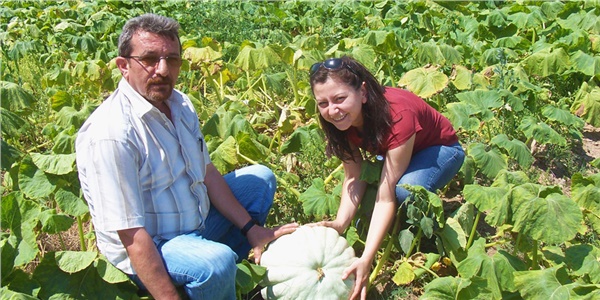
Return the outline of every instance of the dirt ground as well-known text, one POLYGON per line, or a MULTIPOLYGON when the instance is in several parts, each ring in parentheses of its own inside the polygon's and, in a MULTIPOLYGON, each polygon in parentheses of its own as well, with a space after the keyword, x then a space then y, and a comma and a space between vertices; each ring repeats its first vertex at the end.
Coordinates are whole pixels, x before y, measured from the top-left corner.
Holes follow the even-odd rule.
POLYGON ((589 158, 589 162, 594 159, 600 158, 600 129, 587 124, 584 128, 583 139, 583 149, 589 158))

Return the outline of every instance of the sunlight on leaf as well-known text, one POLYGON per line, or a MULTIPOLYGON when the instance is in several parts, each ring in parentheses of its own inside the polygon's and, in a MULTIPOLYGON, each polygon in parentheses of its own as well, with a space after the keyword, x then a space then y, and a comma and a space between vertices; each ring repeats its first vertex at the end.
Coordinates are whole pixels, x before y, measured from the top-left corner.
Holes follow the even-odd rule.
POLYGON ((437 67, 428 67, 424 68, 420 68, 409 71, 399 80, 399 86, 407 87, 412 92, 423 98, 428 98, 432 96, 446 88, 449 80, 447 76, 441 72, 439 72, 437 67))

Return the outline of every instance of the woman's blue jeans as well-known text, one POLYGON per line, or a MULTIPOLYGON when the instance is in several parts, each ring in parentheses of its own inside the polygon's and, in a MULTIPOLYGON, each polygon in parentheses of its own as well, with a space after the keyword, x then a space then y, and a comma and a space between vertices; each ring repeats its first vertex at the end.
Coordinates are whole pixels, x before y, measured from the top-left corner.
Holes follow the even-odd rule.
POLYGON ((400 186, 402 184, 419 185, 432 192, 442 188, 458 173, 464 161, 465 155, 464 151, 458 142, 450 146, 445 146, 441 145, 428 147, 414 154, 407 169, 404 174, 397 183, 396 192, 396 199, 400 205, 410 196, 410 192, 406 189, 400 186))
MULTIPOLYGON (((157 247, 164 261, 167 270, 176 286, 182 286, 190 299, 236 299, 236 292, 235 279, 237 268, 236 263, 247 257, 251 247, 247 239, 241 234, 240 230, 215 209, 212 207, 205 222, 205 228, 161 242, 157 247)), ((253 165, 232 172, 224 176, 225 180, 238 200, 246 209, 250 215, 262 224, 264 224, 272 204, 276 186, 276 179, 271 170, 266 167, 258 165, 253 165)), ((139 279, 134 276, 133 280, 140 285, 139 279)))

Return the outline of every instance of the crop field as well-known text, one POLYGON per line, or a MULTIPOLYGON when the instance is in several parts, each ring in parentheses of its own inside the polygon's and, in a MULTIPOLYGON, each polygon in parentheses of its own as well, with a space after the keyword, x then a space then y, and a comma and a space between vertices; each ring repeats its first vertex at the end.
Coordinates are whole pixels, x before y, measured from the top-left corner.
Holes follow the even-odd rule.
MULTIPOLYGON (((115 1, 3 1, 0 10, 0 84, 2 197, 0 215, 1 299, 139 299, 135 285, 96 251, 94 228, 77 177, 74 143, 79 128, 94 109, 116 88, 121 76, 114 62, 119 34, 126 20, 149 11, 179 20, 184 62, 176 88, 191 96, 214 164, 223 174, 249 164, 265 164, 277 175, 278 190, 266 225, 273 226, 293 222, 304 224, 336 217, 344 171, 339 160, 325 156, 325 142, 308 80, 308 68, 315 62, 348 54, 365 64, 383 84, 405 88, 419 95, 451 121, 467 154, 463 167, 449 185, 433 194, 418 186, 410 187, 415 197, 403 205, 373 264, 368 299, 600 299, 600 1, 115 1)), ((344 236, 359 255, 363 249, 382 164, 375 159, 364 162, 361 177, 370 184, 358 213, 344 236)), ((258 291, 264 268, 246 261, 238 265, 237 290, 239 299, 262 299, 258 291)))

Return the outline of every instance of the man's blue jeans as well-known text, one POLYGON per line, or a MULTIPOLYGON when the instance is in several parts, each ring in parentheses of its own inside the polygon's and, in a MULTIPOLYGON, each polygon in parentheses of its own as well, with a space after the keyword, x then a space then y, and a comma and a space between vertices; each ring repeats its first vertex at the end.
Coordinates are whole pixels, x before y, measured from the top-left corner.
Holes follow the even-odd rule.
MULTIPOLYGON (((205 228, 161 242, 157 247, 163 259, 167 270, 176 286, 182 286, 190 299, 236 299, 235 277, 237 269, 236 263, 247 257, 251 247, 246 237, 241 234, 240 230, 215 209, 212 206, 205 223, 205 228)), ((264 225, 271 206, 276 188, 276 179, 271 170, 266 167, 258 165, 253 165, 232 172, 224 176, 227 183, 238 200, 246 209, 250 215, 264 225)), ((134 281, 139 284, 139 280, 134 277, 134 281)))
POLYGON ((419 185, 432 192, 442 188, 458 173, 464 161, 465 155, 464 151, 458 142, 450 146, 432 146, 424 149, 414 154, 407 169, 404 174, 397 183, 396 192, 396 199, 400 205, 410 196, 410 192, 406 189, 400 186, 402 184, 419 185))

